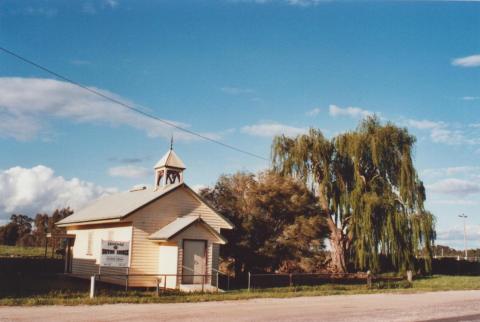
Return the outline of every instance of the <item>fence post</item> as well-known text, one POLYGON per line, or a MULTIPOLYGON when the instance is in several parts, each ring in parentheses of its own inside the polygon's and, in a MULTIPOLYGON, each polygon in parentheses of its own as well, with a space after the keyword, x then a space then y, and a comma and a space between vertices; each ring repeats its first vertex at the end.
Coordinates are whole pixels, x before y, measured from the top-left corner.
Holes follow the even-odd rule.
POLYGON ((21 272, 17 272, 17 292, 18 296, 21 296, 22 290, 22 279, 21 272))
POLYGON ((156 291, 158 297, 160 294, 159 286, 160 282, 160 280, 157 276, 156 281, 156 291))
POLYGON ((90 299, 93 299, 95 295, 95 275, 93 275, 92 277, 91 275, 90 284, 90 299))
POLYGON ((372 275, 370 270, 368 270, 367 273, 367 287, 370 288, 372 287, 372 275))
POLYGON ((251 274, 252 273, 248 272, 248 290, 250 293, 251 281, 251 274))
POLYGON ((219 273, 220 272, 216 271, 216 290, 217 294, 219 290, 219 273))
POLYGON ((230 288, 230 273, 228 273, 227 276, 227 289, 229 292, 230 288))
POLYGON ((292 275, 290 272, 289 277, 289 286, 292 287, 293 285, 292 275))
POLYGON ((48 244, 48 239, 49 238, 45 237, 45 256, 43 257, 47 258, 47 254, 48 244))
POLYGON ((203 275, 202 291, 202 293, 204 293, 205 281, 206 283, 205 279, 205 275, 203 275))
POLYGON ((407 273, 407 279, 410 284, 412 284, 413 280, 413 274, 412 270, 408 270, 407 273))
POLYGON ((164 294, 166 291, 167 285, 166 287, 167 281, 167 275, 165 275, 164 278, 164 286, 163 290, 164 294))
POLYGON ((125 289, 126 293, 128 291, 129 275, 129 266, 128 268, 127 266, 126 271, 127 275, 126 273, 125 289))

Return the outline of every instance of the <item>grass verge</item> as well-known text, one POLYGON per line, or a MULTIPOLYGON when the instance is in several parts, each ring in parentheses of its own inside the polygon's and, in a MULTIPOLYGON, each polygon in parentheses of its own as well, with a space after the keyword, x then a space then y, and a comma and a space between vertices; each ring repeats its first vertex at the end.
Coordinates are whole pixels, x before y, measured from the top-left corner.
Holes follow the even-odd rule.
POLYGON ((99 291, 96 298, 89 299, 87 291, 53 291, 43 294, 19 296, 6 296, 0 299, 0 305, 92 305, 122 303, 175 303, 238 300, 244 300, 258 298, 282 298, 306 296, 346 295, 397 292, 395 293, 455 290, 480 290, 480 277, 470 276, 444 276, 439 275, 415 280, 411 286, 404 281, 386 283, 382 282, 374 283, 373 288, 369 289, 364 285, 349 285, 327 284, 316 286, 303 286, 255 290, 249 292, 245 289, 222 293, 182 293, 174 291, 157 296, 155 292, 139 291, 124 291, 103 289, 99 291))
MULTIPOLYGON (((35 257, 44 256, 45 254, 45 248, 43 247, 30 247, 14 246, 0 245, 0 257, 35 257)), ((51 247, 49 247, 48 246, 47 253, 50 257, 51 254, 51 247)))

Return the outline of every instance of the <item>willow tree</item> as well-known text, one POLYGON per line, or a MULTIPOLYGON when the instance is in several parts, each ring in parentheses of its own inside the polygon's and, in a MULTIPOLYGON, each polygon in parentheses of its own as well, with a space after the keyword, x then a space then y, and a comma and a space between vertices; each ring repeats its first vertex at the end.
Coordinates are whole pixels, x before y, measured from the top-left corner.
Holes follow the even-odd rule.
POLYGON ((426 197, 423 183, 419 179, 412 160, 412 153, 416 139, 404 128, 400 128, 391 123, 383 125, 377 117, 368 117, 361 122, 355 131, 340 134, 330 140, 326 139, 319 130, 312 129, 307 133, 293 138, 282 136, 275 137, 272 146, 272 161, 275 170, 284 175, 290 175, 303 179, 313 191, 322 210, 319 215, 325 217, 328 225, 333 270, 346 273, 349 262, 358 269, 378 271, 380 267, 380 256, 385 255, 398 270, 413 269, 415 255, 421 252, 426 258, 426 270, 430 269, 432 244, 435 236, 433 215, 425 210, 424 203, 426 197))

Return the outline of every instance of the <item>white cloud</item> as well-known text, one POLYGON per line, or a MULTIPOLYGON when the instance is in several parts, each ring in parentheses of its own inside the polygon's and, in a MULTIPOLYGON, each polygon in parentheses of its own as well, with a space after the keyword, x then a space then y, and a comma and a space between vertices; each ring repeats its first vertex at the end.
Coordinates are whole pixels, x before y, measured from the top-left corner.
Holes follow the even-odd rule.
POLYGON ((250 3, 263 5, 266 4, 273 4, 277 3, 300 7, 306 7, 315 6, 323 2, 327 2, 330 0, 227 0, 227 2, 234 3, 250 3))
POLYGON ((149 157, 145 157, 141 158, 137 157, 112 157, 108 158, 108 160, 113 162, 117 162, 125 164, 129 164, 140 163, 145 160, 149 159, 149 157))
POLYGON ((477 205, 480 203, 474 200, 462 199, 429 199, 429 201, 428 202, 432 204, 447 205, 464 206, 468 206, 477 205))
POLYGON ((55 8, 38 8, 28 7, 25 9, 25 13, 26 15, 41 16, 49 17, 50 18, 55 16, 58 14, 58 10, 55 8))
POLYGON ((58 13, 58 9, 50 7, 35 7, 30 6, 26 7, 12 10, 9 13, 13 15, 37 16, 41 16, 49 18, 51 18, 57 15, 58 13))
POLYGON ((317 116, 321 111, 322 110, 318 107, 316 107, 311 110, 307 111, 306 114, 308 116, 317 116))
POLYGON ((480 66, 480 54, 475 54, 477 55, 473 55, 464 57, 457 58, 452 60, 452 65, 456 66, 465 67, 476 67, 480 66))
POLYGON ((107 6, 111 8, 116 8, 118 5, 118 1, 114 0, 105 0, 104 3, 107 6))
POLYGON ((195 184, 197 185, 193 185, 192 188, 196 193, 198 193, 203 189, 208 188, 208 186, 203 184, 195 184))
POLYGON ((476 182, 453 178, 447 178, 449 179, 444 179, 434 183, 426 186, 426 187, 430 192, 446 194, 458 196, 463 196, 471 194, 475 194, 480 192, 480 184, 476 182))
MULTIPOLYGON (((112 126, 129 126, 141 131, 145 131, 148 136, 170 138, 173 132, 175 140, 190 140, 198 138, 184 132, 176 130, 160 122, 134 112, 82 89, 69 83, 51 79, 10 77, 0 77, 0 121, 0 137, 10 137, 20 140, 29 140, 41 133, 46 132, 48 118, 60 118, 82 123, 108 124, 112 126)), ((113 93, 97 88, 90 88, 131 105, 137 106, 131 102, 113 93)), ((179 126, 188 127, 188 125, 173 121, 168 121, 179 126)), ((217 139, 217 134, 208 133, 204 135, 217 139)))
POLYGON ((442 127, 440 128, 433 128, 431 131, 430 136, 433 142, 439 143, 443 143, 451 145, 466 144, 475 144, 474 140, 469 139, 465 137, 461 130, 453 130, 446 128, 442 127))
POLYGON ((112 9, 112 10, 118 7, 119 3, 117 0, 103 0, 99 2, 95 1, 87 1, 83 3, 82 8, 82 12, 86 14, 93 15, 97 14, 100 10, 105 9, 112 9))
POLYGON ((464 96, 463 98, 462 96, 462 100, 471 101, 475 100, 479 100, 480 98, 480 97, 476 96, 464 96))
POLYGON ((421 172, 422 175, 433 177, 443 176, 462 175, 466 174, 469 175, 474 175, 478 173, 480 173, 480 167, 476 166, 456 166, 456 167, 434 168, 430 169, 426 169, 422 171, 421 172))
POLYGON ((325 0, 286 0, 286 3, 290 5, 295 6, 305 7, 314 6, 320 4, 321 2, 325 2, 325 0))
POLYGON ((84 206, 89 202, 101 196, 115 192, 116 189, 98 186, 93 183, 74 178, 68 180, 60 176, 56 176, 51 168, 41 165, 30 168, 14 167, 0 172, 0 219, 6 219, 13 213, 20 213, 32 216, 39 212, 50 212, 58 208, 68 207, 77 210, 84 206))
POLYGON ((439 128, 444 126, 446 125, 442 122, 438 122, 426 120, 419 120, 409 119, 407 123, 408 123, 408 125, 414 128, 421 129, 430 129, 439 128))
POLYGON ((82 6, 82 12, 86 14, 93 15, 97 13, 97 9, 96 8, 93 4, 94 3, 88 2, 84 2, 82 6))
POLYGON ((136 178, 140 178, 148 176, 150 172, 149 170, 143 167, 131 165, 127 165, 123 166, 120 166, 112 167, 108 169, 108 174, 111 176, 115 177, 136 178))
MULTIPOLYGON (((448 229, 439 229, 437 232, 437 244, 441 244, 443 242, 461 241, 463 246, 464 235, 463 224, 461 225, 457 225, 452 228, 448 229)), ((470 225, 466 224, 466 231, 467 241, 473 241, 477 242, 480 238, 480 225, 470 225)), ((467 220, 468 222, 468 217, 467 220)))
POLYGON ((408 126, 416 129, 429 131, 431 140, 436 143, 441 143, 451 145, 467 144, 471 145, 480 144, 480 139, 475 137, 467 137, 467 136, 463 129, 455 128, 448 124, 444 122, 440 122, 427 120, 418 120, 410 119, 406 121, 408 126))
POLYGON ((271 122, 269 123, 261 123, 253 125, 250 125, 242 127, 241 132, 254 136, 267 137, 272 137, 276 135, 280 135, 283 134, 287 136, 295 136, 307 132, 306 128, 295 127, 282 124, 278 123, 271 122))
POLYGON ((357 107, 350 107, 342 108, 335 105, 330 105, 329 107, 329 111, 330 115, 334 117, 341 116, 346 116, 354 118, 365 118, 365 117, 374 115, 374 113, 370 111, 357 107))
POLYGON ((230 95, 234 95, 251 94, 255 92, 255 91, 251 89, 247 88, 243 88, 226 86, 219 89, 223 92, 230 95))

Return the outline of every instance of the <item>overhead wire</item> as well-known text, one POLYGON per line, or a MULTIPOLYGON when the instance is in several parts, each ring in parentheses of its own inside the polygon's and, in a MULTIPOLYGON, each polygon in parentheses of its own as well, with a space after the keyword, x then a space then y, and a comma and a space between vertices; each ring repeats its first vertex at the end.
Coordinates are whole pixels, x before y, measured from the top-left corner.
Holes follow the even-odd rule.
POLYGON ((171 127, 202 139, 219 145, 237 152, 241 153, 263 160, 267 161, 269 159, 254 153, 217 140, 202 134, 178 125, 170 121, 163 119, 124 102, 78 82, 60 74, 31 60, 4 47, 0 46, 0 50, 20 60, 60 79, 71 84, 100 97, 144 116, 155 120, 171 127))

